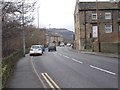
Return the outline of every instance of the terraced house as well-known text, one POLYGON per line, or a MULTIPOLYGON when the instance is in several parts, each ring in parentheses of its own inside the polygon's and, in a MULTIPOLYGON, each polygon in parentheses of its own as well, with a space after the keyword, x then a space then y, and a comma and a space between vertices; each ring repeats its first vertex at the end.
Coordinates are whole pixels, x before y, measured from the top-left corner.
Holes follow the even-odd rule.
POLYGON ((77 0, 76 3, 74 14, 74 18, 75 34, 75 48, 81 50, 89 50, 99 52, 116 53, 118 52, 118 44, 120 41, 120 37, 118 37, 120 33, 120 10, 118 6, 119 6, 118 3, 120 2, 80 2, 77 0))

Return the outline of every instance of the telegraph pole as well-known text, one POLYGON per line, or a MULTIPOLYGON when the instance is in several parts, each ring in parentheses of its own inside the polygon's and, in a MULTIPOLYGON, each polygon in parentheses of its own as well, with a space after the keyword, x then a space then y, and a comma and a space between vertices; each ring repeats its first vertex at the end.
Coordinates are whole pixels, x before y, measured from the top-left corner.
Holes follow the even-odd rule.
POLYGON ((84 22, 85 30, 85 48, 84 46, 85 50, 87 47, 87 43, 86 45, 87 41, 86 32, 86 11, 84 11, 84 15, 85 19, 84 17, 85 22, 84 20, 85 24, 84 22))
POLYGON ((97 27, 98 39, 98 51, 101 52, 100 40, 99 29, 99 13, 98 9, 99 11, 98 4, 98 0, 96 0, 96 6, 97 18, 97 27))
POLYGON ((24 24, 25 24, 24 21, 24 2, 22 2, 22 24, 23 36, 22 35, 23 39, 23 54, 25 57, 25 35, 24 24))

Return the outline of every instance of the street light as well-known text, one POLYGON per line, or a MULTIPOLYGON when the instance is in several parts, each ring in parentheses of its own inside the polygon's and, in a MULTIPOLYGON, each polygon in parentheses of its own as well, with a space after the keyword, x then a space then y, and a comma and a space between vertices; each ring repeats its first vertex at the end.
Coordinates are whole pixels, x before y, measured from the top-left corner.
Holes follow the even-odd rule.
POLYGON ((38 19, 38 30, 39 28, 39 8, 41 7, 37 7, 37 11, 38 19))
POLYGON ((24 0, 22 3, 22 23, 23 35, 23 54, 25 57, 25 37, 24 24, 24 0))

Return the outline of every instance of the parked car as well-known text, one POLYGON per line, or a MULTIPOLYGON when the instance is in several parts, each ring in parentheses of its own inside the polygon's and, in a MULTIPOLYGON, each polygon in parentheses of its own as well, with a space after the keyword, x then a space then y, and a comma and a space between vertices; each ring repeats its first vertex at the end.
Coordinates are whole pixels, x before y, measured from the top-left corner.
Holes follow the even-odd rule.
POLYGON ((67 43, 66 46, 69 47, 71 46, 71 43, 67 43))
POLYGON ((43 48, 42 50, 41 45, 32 45, 29 52, 30 54, 30 56, 35 55, 42 55, 43 53, 43 48))
POLYGON ((50 52, 51 50, 54 51, 52 50, 56 51, 56 45, 53 43, 49 43, 48 48, 48 52, 50 52))
POLYGON ((62 43, 60 43, 60 47, 64 46, 65 45, 62 41, 62 43))

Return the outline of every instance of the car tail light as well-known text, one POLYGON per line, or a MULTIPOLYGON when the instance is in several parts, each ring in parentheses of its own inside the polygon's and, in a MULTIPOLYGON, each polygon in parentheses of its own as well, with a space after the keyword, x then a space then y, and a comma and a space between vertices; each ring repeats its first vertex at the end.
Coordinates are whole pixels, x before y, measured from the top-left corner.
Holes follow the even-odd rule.
POLYGON ((30 49, 30 51, 33 51, 33 49, 30 49))
POLYGON ((39 49, 37 50, 41 50, 43 49, 39 49))

